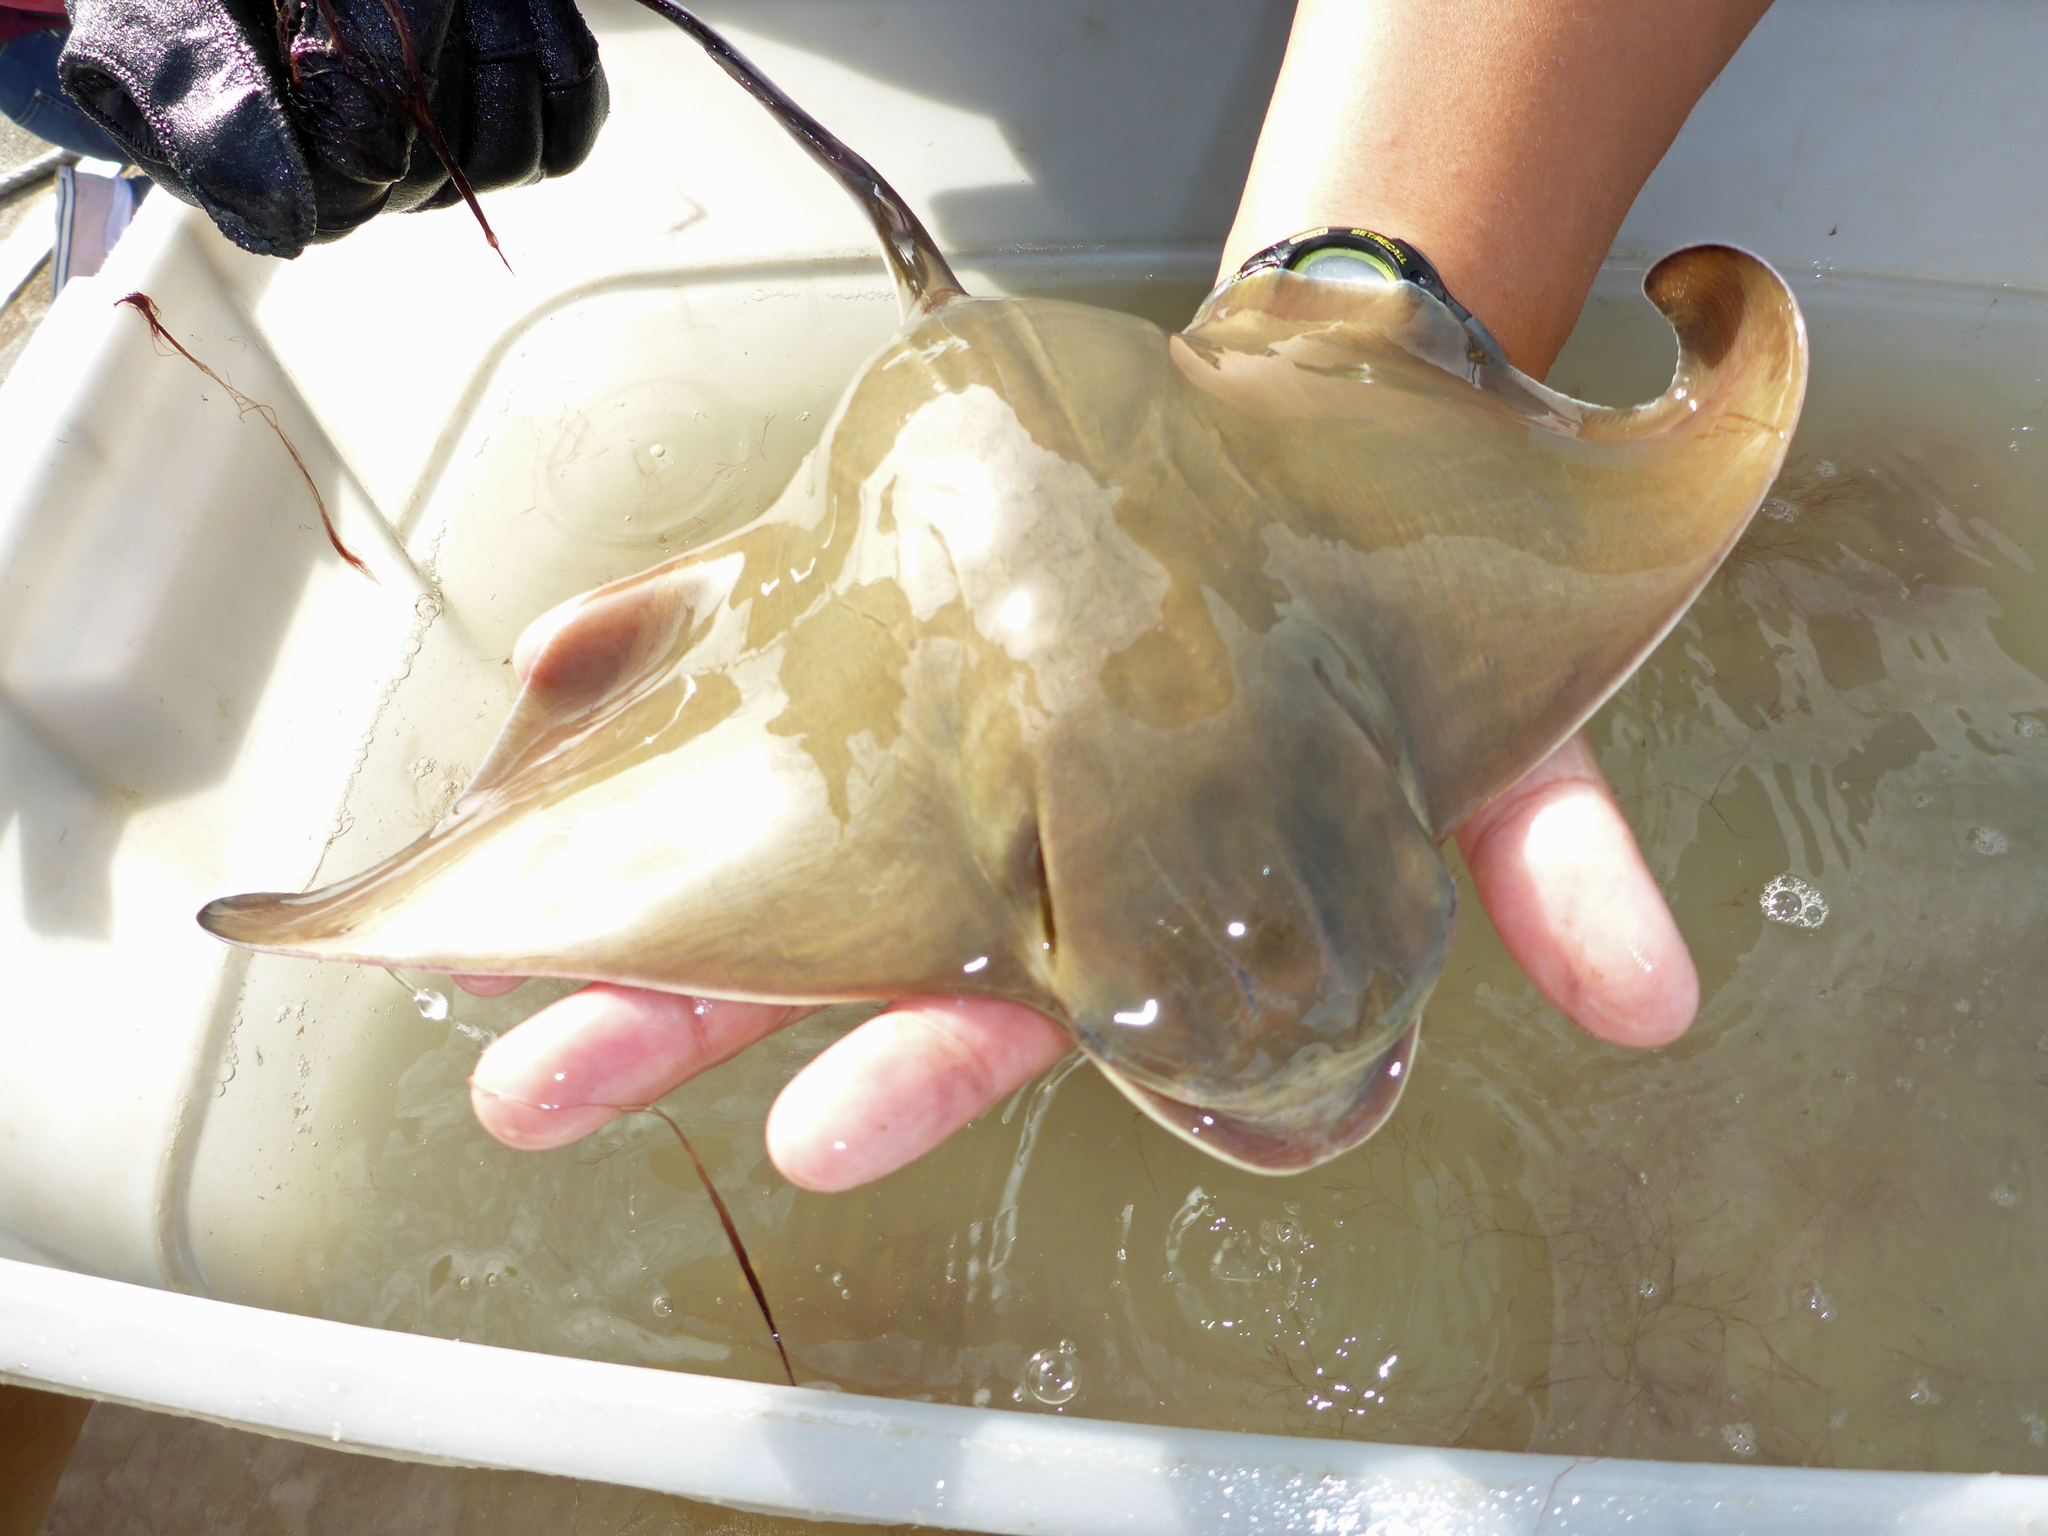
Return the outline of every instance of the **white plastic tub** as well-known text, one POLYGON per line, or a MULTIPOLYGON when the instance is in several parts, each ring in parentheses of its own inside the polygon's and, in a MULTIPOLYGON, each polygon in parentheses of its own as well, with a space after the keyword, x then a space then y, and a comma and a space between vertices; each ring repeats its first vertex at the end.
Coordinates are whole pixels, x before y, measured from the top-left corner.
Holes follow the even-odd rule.
MULTIPOLYGON (((243 256, 170 199, 154 198, 99 277, 73 282, 0 394, 0 1024, 11 1095, 0 1147, 0 1375, 381 1452, 576 1474, 751 1507, 992 1531, 1430 1530, 2009 1530, 2048 1526, 2048 1486, 2036 1480, 1598 1462, 1157 1429, 833 1395, 454 1343, 289 1315, 302 1298, 327 1195, 351 1174, 319 1149, 381 1091, 396 1036, 300 1039, 306 1019, 349 1014, 382 978, 269 970, 206 939, 190 914, 213 895, 308 881, 398 845, 453 789, 413 732, 462 700, 480 748, 509 692, 499 663, 521 623, 551 601, 749 514, 781 485, 860 357, 894 325, 894 308, 861 217, 689 43, 621 0, 592 4, 615 94, 615 119, 584 172, 489 205, 517 276, 506 275, 462 216, 393 220, 287 266, 243 256), (262 426, 239 419, 113 300, 145 290, 181 337, 280 417, 374 585, 328 553, 296 470, 262 426), (646 502, 632 533, 580 524, 579 508, 646 502)), ((1287 6, 1130 1, 1089 10, 890 0, 864 7, 755 3, 707 9, 788 89, 887 170, 979 288, 1207 280, 1284 38, 1287 6)), ((2048 192, 2031 155, 2048 125, 2033 69, 2048 44, 2048 13, 2015 4, 1781 2, 1695 115, 1622 231, 1625 257, 1707 237, 1750 245, 1796 276, 1829 270, 2048 289, 2048 192)))

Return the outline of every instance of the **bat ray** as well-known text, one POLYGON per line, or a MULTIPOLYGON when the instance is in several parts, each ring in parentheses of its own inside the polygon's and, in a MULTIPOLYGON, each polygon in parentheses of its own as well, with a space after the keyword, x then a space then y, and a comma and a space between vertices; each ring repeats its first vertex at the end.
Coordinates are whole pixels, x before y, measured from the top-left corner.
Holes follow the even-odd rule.
POLYGON ((1016 999, 1059 1019, 1117 1086, 1163 1125, 1231 1163, 1270 1173, 1308 1168, 1363 1141, 1395 1106, 1452 930, 1455 892, 1438 844, 1575 730, 1667 632, 1729 550, 1780 467, 1805 389, 1805 333, 1793 298, 1768 266, 1727 247, 1691 247, 1656 264, 1644 287, 1678 335, 1678 368, 1663 396, 1628 410, 1581 404, 1526 378, 1422 287, 1267 269, 1223 283, 1182 332, 1067 302, 967 297, 917 219, 883 180, 685 11, 650 0, 700 41, 866 204, 906 303, 905 324, 851 383, 815 451, 771 510, 732 537, 583 596, 546 641, 497 744, 440 825, 386 862, 323 890, 216 900, 199 917, 220 938, 264 950, 436 971, 580 977, 721 997, 805 1003, 963 992, 1016 999))

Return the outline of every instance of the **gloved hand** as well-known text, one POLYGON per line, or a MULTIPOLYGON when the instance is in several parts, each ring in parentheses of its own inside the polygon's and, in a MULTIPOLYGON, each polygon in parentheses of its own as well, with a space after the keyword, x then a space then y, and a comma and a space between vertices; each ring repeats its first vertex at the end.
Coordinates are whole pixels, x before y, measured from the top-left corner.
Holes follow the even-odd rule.
POLYGON ((594 41, 571 0, 274 0, 201 0, 72 0, 72 33, 58 63, 68 93, 162 186, 205 211, 236 244, 258 253, 293 258, 308 244, 339 238, 379 213, 456 202, 463 179, 478 192, 567 173, 584 160, 608 111, 608 92, 594 41), (452 181, 442 153, 463 173, 452 181))

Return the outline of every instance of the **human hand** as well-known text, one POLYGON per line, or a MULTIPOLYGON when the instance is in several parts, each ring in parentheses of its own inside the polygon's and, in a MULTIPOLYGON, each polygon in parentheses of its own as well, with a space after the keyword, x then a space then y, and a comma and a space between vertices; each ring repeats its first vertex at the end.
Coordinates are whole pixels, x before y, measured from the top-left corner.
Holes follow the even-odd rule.
POLYGON ((251 0, 72 0, 72 31, 58 66, 66 90, 155 181, 204 211, 237 244, 259 254, 294 257, 307 245, 340 237, 380 212, 444 206, 462 195, 567 173, 585 159, 607 114, 609 97, 596 46, 571 0, 279 0, 276 12, 251 0))

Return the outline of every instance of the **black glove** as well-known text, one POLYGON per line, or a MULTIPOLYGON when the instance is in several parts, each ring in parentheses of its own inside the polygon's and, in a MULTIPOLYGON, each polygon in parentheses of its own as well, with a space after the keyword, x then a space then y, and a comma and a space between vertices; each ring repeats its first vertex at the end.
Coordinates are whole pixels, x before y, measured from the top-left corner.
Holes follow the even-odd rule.
POLYGON ((339 238, 380 212, 444 205, 458 200, 462 179, 479 192, 573 171, 587 155, 608 111, 608 92, 594 41, 571 0, 274 0, 192 0, 72 0, 72 32, 58 63, 65 89, 154 180, 207 213, 236 244, 260 254, 294 257, 308 244, 339 238), (462 174, 452 181, 444 153, 462 174))

